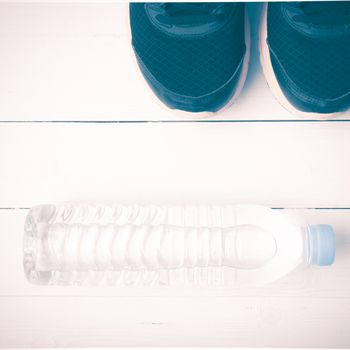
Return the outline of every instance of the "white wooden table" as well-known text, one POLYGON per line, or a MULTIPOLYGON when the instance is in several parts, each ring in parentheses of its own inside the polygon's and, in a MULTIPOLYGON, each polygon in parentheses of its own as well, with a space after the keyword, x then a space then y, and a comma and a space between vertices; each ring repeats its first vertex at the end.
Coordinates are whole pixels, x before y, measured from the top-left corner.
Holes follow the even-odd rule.
POLYGON ((314 121, 300 120, 281 108, 274 99, 260 71, 256 42, 258 5, 250 4, 254 41, 250 73, 242 96, 229 110, 210 119, 201 121, 179 119, 154 101, 140 80, 131 56, 127 34, 125 4, 30 4, 0 3, 0 347, 101 346, 257 346, 350 347, 350 113, 332 121, 314 121), (36 287, 28 284, 22 270, 22 236, 24 219, 29 207, 37 204, 69 200, 116 201, 123 203, 192 204, 258 203, 276 208, 300 223, 331 223, 337 232, 337 258, 332 267, 297 270, 286 278, 266 287, 251 289, 195 288, 191 289, 167 288, 114 288, 36 287))

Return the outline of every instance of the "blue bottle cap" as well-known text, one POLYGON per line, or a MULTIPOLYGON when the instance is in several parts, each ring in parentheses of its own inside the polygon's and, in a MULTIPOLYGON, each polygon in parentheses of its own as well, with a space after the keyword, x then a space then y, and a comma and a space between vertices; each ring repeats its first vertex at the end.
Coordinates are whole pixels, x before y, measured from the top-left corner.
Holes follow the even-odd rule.
POLYGON ((334 262, 335 256, 336 247, 335 236, 332 226, 324 224, 320 224, 316 225, 308 225, 309 231, 309 258, 310 264, 321 266, 325 266, 330 265, 334 262))

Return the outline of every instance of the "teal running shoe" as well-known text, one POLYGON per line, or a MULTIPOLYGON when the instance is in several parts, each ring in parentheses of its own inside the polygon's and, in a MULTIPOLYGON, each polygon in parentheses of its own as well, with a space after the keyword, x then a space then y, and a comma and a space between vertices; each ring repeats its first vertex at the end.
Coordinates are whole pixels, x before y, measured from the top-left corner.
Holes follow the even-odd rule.
POLYGON ((244 3, 131 3, 129 8, 130 12, 130 23, 132 38, 132 44, 140 70, 148 84, 161 101, 170 108, 187 112, 216 112, 226 106, 237 97, 243 86, 247 74, 249 57, 249 35, 247 29, 244 3))
POLYGON ((309 2, 275 2, 266 4, 263 10, 260 35, 260 47, 262 67, 269 85, 280 104, 294 114, 309 118, 323 119, 337 116, 350 109, 350 1, 311 1, 309 2))

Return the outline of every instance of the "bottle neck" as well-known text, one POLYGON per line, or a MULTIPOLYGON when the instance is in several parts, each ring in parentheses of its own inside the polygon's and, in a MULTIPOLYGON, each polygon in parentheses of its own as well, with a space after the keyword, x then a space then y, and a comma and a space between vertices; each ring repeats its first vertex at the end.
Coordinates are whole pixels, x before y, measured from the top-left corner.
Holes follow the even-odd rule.
POLYGON ((303 245, 304 249, 303 250, 303 254, 304 262, 308 265, 312 265, 312 261, 310 251, 311 253, 311 249, 310 244, 311 246, 310 239, 310 230, 309 225, 302 227, 303 237, 303 245))

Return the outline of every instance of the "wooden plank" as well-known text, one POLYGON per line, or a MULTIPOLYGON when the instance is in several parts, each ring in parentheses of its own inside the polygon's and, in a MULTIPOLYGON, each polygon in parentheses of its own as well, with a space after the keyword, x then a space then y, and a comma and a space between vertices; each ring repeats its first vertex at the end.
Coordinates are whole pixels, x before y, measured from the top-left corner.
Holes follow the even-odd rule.
POLYGON ((349 164, 344 160, 348 159, 350 151, 350 124, 338 122, 322 123, 139 123, 135 124, 43 123, 4 123, 0 129, 0 207, 29 207, 37 204, 59 201, 82 200, 165 204, 258 203, 274 207, 297 207, 301 208, 334 207, 350 207, 349 164))
POLYGON ((250 290, 211 290, 204 288, 185 290, 165 288, 152 289, 146 288, 139 289, 97 288, 83 289, 79 288, 35 287, 27 283, 22 272, 21 259, 22 250, 21 237, 26 210, 0 210, 0 225, 3 233, 0 238, 0 347, 41 347, 174 346, 310 347, 339 347, 346 348, 350 346, 349 327, 350 321, 349 272, 350 222, 348 210, 285 210, 284 214, 301 223, 331 223, 337 232, 338 253, 335 264, 331 268, 299 271, 286 277, 282 283, 275 283, 268 287, 250 290))
POLYGON ((225 298, 208 298, 200 296, 196 298, 97 298, 14 298, 8 297, 0 298, 0 346, 13 347, 66 347, 167 346, 238 346, 261 347, 339 347, 348 348, 350 344, 349 330, 350 298, 323 300, 308 298, 284 298, 280 299, 270 298, 263 299, 259 298, 229 297, 225 298))
MULTIPOLYGON (((88 4, 70 3, 59 4, 45 3, 20 4, 0 3, 1 18, 0 25, 0 51, 6 54, 0 56, 0 120, 136 120, 179 120, 178 116, 161 105, 148 90, 135 62, 128 35, 127 8, 126 3, 92 3, 88 4)), ((212 120, 235 120, 298 119, 282 108, 273 97, 261 72, 258 54, 258 31, 260 4, 249 4, 252 33, 252 50, 250 67, 247 82, 242 94, 234 106, 212 118, 212 120)), ((347 113, 340 118, 349 119, 350 114, 347 113)))

